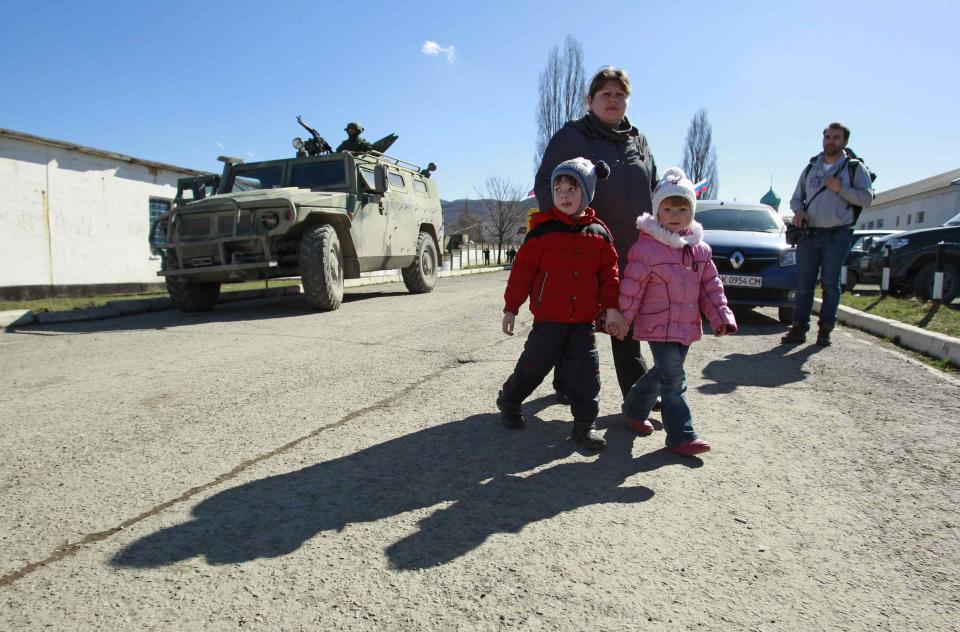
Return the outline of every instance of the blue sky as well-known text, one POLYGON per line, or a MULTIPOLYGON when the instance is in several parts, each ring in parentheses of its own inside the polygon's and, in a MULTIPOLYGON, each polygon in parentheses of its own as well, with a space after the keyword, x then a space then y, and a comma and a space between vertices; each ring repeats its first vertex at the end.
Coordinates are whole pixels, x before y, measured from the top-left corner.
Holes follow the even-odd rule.
POLYGON ((850 143, 878 175, 878 192, 960 167, 957 65, 960 3, 924 1, 910 3, 841 1, 781 3, 765 2, 550 2, 246 2, 0 2, 0 126, 191 168, 219 171, 219 153, 255 160, 292 155, 291 138, 303 134, 295 120, 299 113, 335 146, 347 121, 360 120, 370 141, 394 131, 400 138, 389 153, 415 163, 437 162, 436 179, 443 199, 473 196, 488 176, 503 176, 527 187, 532 184, 538 76, 551 49, 571 33, 583 44, 587 75, 606 63, 626 68, 635 86, 627 115, 647 136, 661 169, 680 162, 685 132, 697 108, 707 109, 718 154, 721 199, 757 200, 772 185, 786 204, 804 162, 820 149, 820 132, 827 121, 842 120, 854 131, 850 143), (436 55, 424 54, 425 42, 436 42, 436 55))

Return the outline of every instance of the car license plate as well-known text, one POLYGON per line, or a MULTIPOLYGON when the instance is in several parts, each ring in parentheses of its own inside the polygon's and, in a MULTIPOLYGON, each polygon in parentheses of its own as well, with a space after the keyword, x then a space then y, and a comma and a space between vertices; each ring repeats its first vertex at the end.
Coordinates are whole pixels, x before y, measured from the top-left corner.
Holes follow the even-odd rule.
POLYGON ((725 285, 740 287, 762 287, 762 277, 758 276, 732 275, 720 275, 723 283, 725 285))

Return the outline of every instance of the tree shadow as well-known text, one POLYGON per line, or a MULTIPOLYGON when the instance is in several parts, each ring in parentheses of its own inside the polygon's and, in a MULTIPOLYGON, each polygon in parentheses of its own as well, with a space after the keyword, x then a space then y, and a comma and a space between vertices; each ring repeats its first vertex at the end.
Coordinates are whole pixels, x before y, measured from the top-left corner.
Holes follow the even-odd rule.
POLYGON ((799 349, 791 345, 778 345, 768 350, 754 354, 732 353, 719 360, 715 360, 705 365, 702 375, 713 383, 697 386, 697 391, 704 394, 727 394, 733 392, 739 386, 755 386, 773 388, 805 380, 809 373, 802 367, 811 356, 824 349, 815 345, 807 345, 799 349))
MULTIPOLYGON (((319 312, 310 305, 302 294, 264 299, 254 299, 220 303, 212 311, 197 313, 184 313, 174 308, 128 315, 108 317, 103 319, 6 327, 5 333, 31 335, 46 335, 50 333, 78 334, 131 331, 157 330, 201 324, 256 321, 290 317, 335 315, 337 312, 319 312)), ((363 287, 349 289, 343 298, 343 304, 409 294, 406 290, 387 291, 383 290, 373 291, 363 287)))
POLYGON ((448 562, 476 548, 495 532, 517 532, 526 525, 576 508, 599 503, 645 501, 654 495, 648 487, 619 487, 630 475, 674 464, 696 467, 703 463, 661 450, 631 459, 633 433, 618 425, 607 430, 609 447, 593 460, 549 464, 571 456, 570 423, 548 422, 528 414, 528 428, 513 432, 500 426, 497 415, 479 414, 393 439, 351 454, 291 472, 252 481, 218 493, 193 507, 193 520, 160 530, 134 542, 116 554, 110 563, 119 567, 161 567, 200 555, 216 566, 290 554, 321 532, 340 531, 350 524, 370 522, 443 503, 453 503, 420 521, 418 531, 385 547, 392 566, 402 569, 426 568, 448 562), (539 469, 525 478, 517 474, 539 469))
POLYGON ((931 306, 923 317, 915 326, 922 328, 926 328, 927 326, 938 312, 941 305, 936 303, 931 303, 931 306))

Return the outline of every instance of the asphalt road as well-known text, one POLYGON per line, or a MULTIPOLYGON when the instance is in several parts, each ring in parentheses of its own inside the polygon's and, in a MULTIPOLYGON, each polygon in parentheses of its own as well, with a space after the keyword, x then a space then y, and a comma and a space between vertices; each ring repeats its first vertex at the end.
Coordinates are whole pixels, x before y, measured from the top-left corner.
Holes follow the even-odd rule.
POLYGON ((273 630, 722 629, 739 630, 956 630, 960 615, 960 441, 959 382, 860 332, 838 327, 832 348, 777 346, 784 329, 767 310, 742 317, 739 335, 720 339, 708 336, 691 349, 687 369, 695 425, 716 448, 701 459, 684 459, 662 451, 663 433, 636 438, 622 425, 608 341, 600 339, 604 386, 600 417, 610 446, 597 456, 576 451, 567 439, 571 416, 542 387, 528 403, 529 428, 515 433, 499 427, 492 400, 519 355, 531 317, 524 313, 512 339, 499 333, 504 272, 443 279, 431 295, 409 295, 400 284, 353 289, 338 312, 312 313, 301 297, 223 306, 204 316, 164 312, 100 321, 31 327, 0 334, 0 630, 273 630))

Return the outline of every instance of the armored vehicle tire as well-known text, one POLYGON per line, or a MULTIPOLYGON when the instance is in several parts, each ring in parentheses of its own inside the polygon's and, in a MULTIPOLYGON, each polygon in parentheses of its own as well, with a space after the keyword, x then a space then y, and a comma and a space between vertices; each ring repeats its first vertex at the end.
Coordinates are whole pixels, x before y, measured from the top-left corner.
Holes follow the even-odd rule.
POLYGON ((778 322, 784 324, 791 324, 794 320, 795 316, 796 308, 792 306, 782 306, 778 308, 778 322))
POLYGON ((210 282, 202 283, 189 281, 185 279, 166 277, 165 281, 168 293, 174 306, 187 313, 210 311, 215 305, 220 295, 221 284, 217 282, 210 282))
POLYGON ((402 274, 405 285, 410 292, 417 293, 426 293, 432 291, 436 283, 438 270, 438 255, 433 239, 428 233, 421 232, 418 237, 416 248, 416 256, 414 262, 407 267, 402 269, 402 274))
MULTIPOLYGON (((913 292, 916 297, 923 300, 932 300, 934 277, 936 269, 934 263, 928 263, 919 270, 913 280, 913 292)), ((942 302, 948 304, 954 300, 960 291, 960 275, 957 268, 950 264, 943 264, 942 302)))
POLYGON ((301 278, 305 295, 308 301, 318 309, 326 311, 338 309, 342 301, 344 292, 343 259, 339 239, 334 228, 329 225, 321 225, 304 232, 299 246, 299 261, 301 278))

